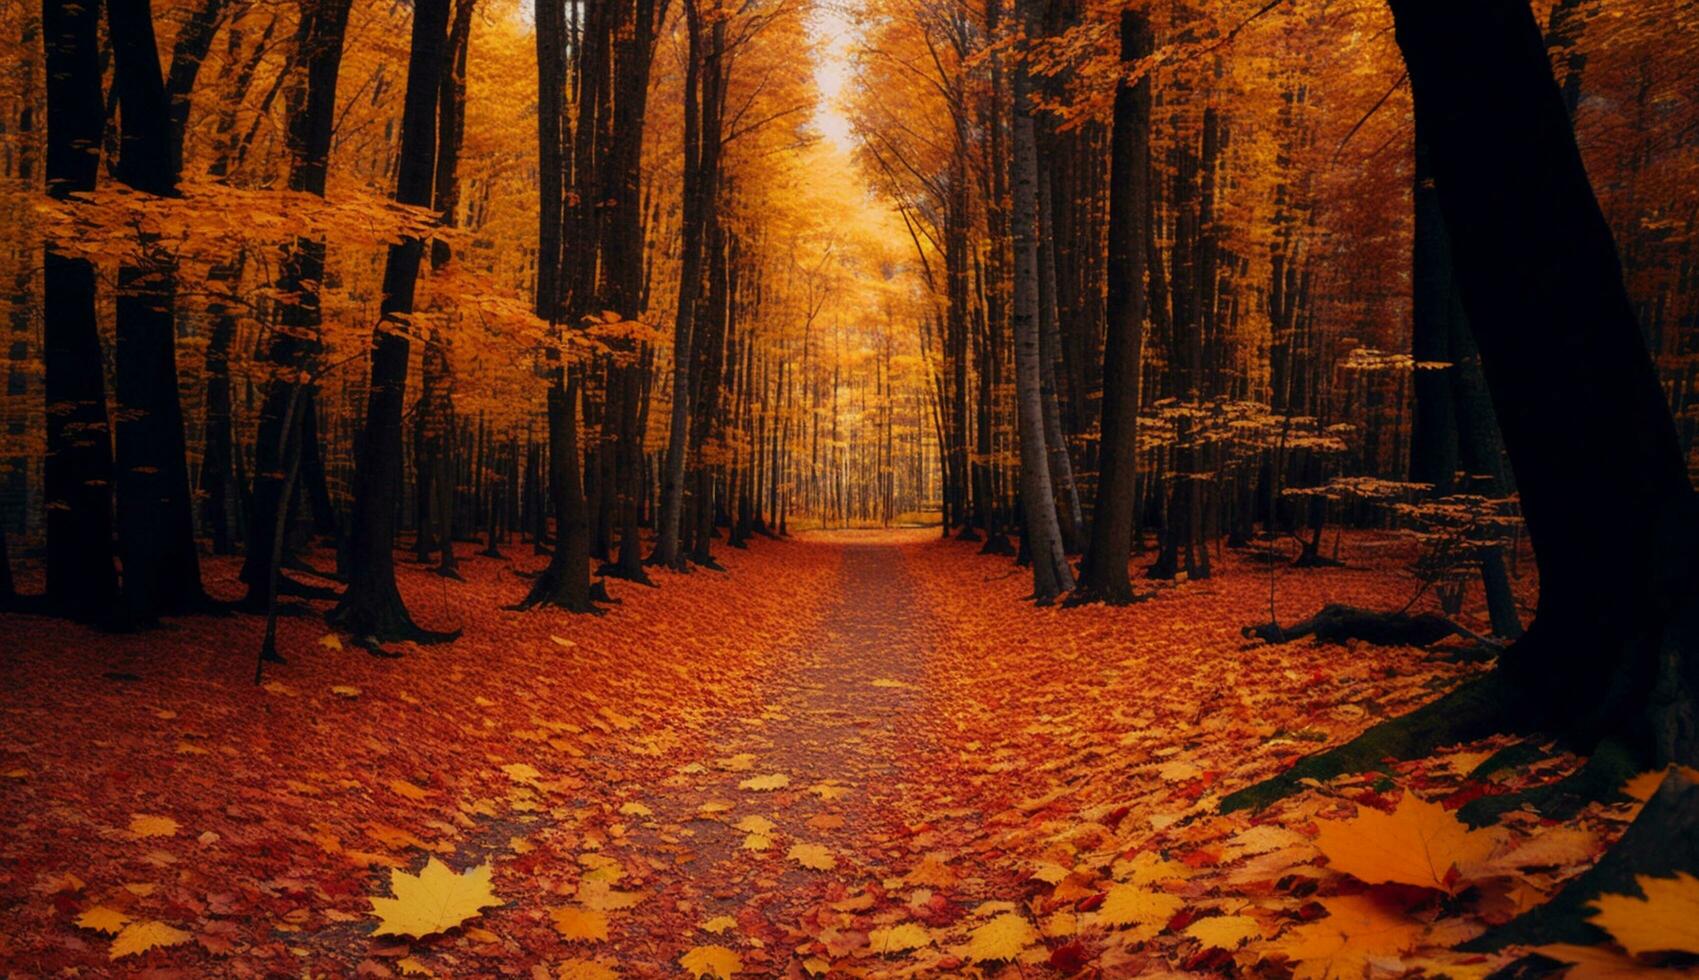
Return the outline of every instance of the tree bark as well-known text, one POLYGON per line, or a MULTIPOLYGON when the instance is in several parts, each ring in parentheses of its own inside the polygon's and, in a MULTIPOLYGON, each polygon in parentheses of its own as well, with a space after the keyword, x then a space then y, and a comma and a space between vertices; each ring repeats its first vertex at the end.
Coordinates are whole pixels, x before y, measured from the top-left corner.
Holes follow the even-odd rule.
MULTIPOLYGON (((1136 82, 1120 81, 1114 104, 1108 238, 1108 293, 1103 382, 1103 406, 1098 490, 1080 591, 1087 597, 1117 604, 1129 602, 1133 597, 1128 569, 1137 505, 1138 414, 1141 400, 1143 338, 1146 307, 1146 221, 1148 206, 1148 159, 1151 99, 1149 78, 1142 75, 1136 82)), ((1151 56, 1154 42, 1147 16, 1138 11, 1125 10, 1120 21, 1120 53, 1123 71, 1151 56)))
MULTIPOLYGON (((125 617, 131 624, 150 624, 161 615, 194 611, 208 602, 201 585, 190 494, 182 410, 178 392, 175 347, 176 268, 173 258, 144 234, 140 262, 121 264, 118 274, 115 397, 123 412, 116 428, 118 538, 123 571, 122 605, 125 617)), ((150 0, 107 0, 107 14, 114 55, 113 83, 120 114, 118 180, 136 190, 159 196, 176 196, 177 174, 174 169, 167 95, 156 49, 150 0)))
POLYGON ((1028 89, 1025 68, 1016 68, 1013 89, 1014 100, 1011 171, 1013 210, 1011 225, 1014 243, 1014 307, 1013 314, 1021 469, 1021 498, 1026 520, 1025 544, 1032 558, 1035 600, 1044 605, 1074 587, 1072 572, 1064 552, 1046 446, 1041 380, 1037 270, 1037 165, 1034 127, 1027 102, 1028 89))
MULTIPOLYGON (((370 645, 390 640, 426 640, 446 638, 415 626, 397 588, 394 569, 395 498, 402 488, 402 420, 410 345, 402 323, 411 312, 424 243, 418 237, 407 237, 389 247, 379 321, 373 332, 370 381, 365 426, 356 457, 349 585, 330 620, 370 645)), ((436 146, 437 106, 449 9, 449 0, 419 0, 415 3, 395 199, 402 204, 431 205, 436 146)))
MULTIPOLYGON (((113 562, 112 488, 113 468, 102 353, 95 312, 95 276, 92 262, 62 253, 50 241, 45 245, 43 292, 46 443, 44 478, 46 521, 46 598, 50 608, 78 619, 98 619, 111 615, 118 595, 118 578, 113 562)), ((103 124, 97 6, 43 0, 47 128, 46 176, 48 193, 60 199, 95 189, 103 124)))

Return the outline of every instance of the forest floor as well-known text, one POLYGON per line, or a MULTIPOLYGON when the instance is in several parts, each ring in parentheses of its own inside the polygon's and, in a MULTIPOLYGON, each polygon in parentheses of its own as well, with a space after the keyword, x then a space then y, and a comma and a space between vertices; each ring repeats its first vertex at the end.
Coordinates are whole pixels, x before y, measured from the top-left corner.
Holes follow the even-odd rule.
MULTIPOLYGON (((284 618, 279 643, 289 661, 252 683, 261 620, 248 616, 183 618, 144 634, 112 635, 25 616, 0 617, 4 703, 0 721, 0 972, 184 975, 901 976, 1212 973, 1484 976, 1521 952, 1468 957, 1449 948, 1536 903, 1591 864, 1633 816, 1638 804, 1594 805, 1564 825, 1514 813, 1499 827, 1467 832, 1448 810, 1575 765, 1566 755, 1473 782, 1465 774, 1502 743, 1478 743, 1378 774, 1335 781, 1256 814, 1218 814, 1220 796, 1452 687, 1484 666, 1409 648, 1247 642, 1239 628, 1269 620, 1271 573, 1256 552, 1222 552, 1211 580, 1143 585, 1153 598, 1128 607, 1036 608, 1022 601, 1027 573, 930 531, 823 533, 720 552, 726 573, 657 574, 658 589, 611 583, 622 602, 600 617, 505 610, 544 560, 515 544, 506 559, 465 558, 463 584, 405 566, 401 586, 422 625, 466 630, 460 641, 381 660, 339 641, 316 615, 284 618), (375 934, 374 904, 419 873, 445 889, 382 917, 452 924, 428 938, 375 934), (473 899, 476 868, 488 865, 493 899, 473 899), (430 878, 434 860, 466 878, 430 878)), ((1360 533, 1345 538, 1346 567, 1273 572, 1273 597, 1285 622, 1335 601, 1394 610, 1414 591, 1396 538, 1360 533)), ((235 563, 216 559, 206 570, 213 591, 233 595, 235 563)), ((1598 969, 1634 967, 1620 952, 1602 950, 1598 969)))

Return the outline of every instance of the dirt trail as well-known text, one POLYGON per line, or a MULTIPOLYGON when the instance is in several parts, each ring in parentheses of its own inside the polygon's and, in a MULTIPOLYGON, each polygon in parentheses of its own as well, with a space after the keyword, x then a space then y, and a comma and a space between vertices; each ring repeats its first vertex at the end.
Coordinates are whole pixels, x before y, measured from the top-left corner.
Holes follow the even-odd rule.
MULTIPOLYGON (((864 888, 907 873, 915 860, 892 799, 908 778, 937 778, 938 772, 920 772, 930 744, 923 683, 930 621, 918 602, 899 546, 841 543, 840 587, 822 624, 794 646, 795 670, 775 682, 761 715, 739 719, 720 742, 724 754, 691 765, 667 786, 646 787, 636 798, 654 812, 630 842, 651 853, 665 850, 677 827, 676 864, 658 874, 644 903, 660 902, 701 922, 723 915, 739 920, 738 932, 818 928, 818 914, 864 888), (830 868, 808 868, 790 856, 792 845, 818 845, 833 862, 830 868), (769 791, 748 786, 779 782, 785 784, 769 791), (760 833, 762 819, 772 822, 772 830, 760 833)), ((613 949, 627 971, 671 976, 678 949, 719 940, 704 931, 692 937, 648 934, 655 920, 643 915, 628 923, 633 930, 613 937, 613 949)), ((782 969, 789 953, 780 947, 769 965, 744 959, 752 970, 782 969)))

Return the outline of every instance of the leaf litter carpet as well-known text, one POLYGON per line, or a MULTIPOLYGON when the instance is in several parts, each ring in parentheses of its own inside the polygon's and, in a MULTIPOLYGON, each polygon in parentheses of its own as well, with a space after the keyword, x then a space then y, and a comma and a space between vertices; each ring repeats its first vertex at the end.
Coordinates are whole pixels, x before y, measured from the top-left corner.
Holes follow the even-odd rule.
MULTIPOLYGON (((1337 780, 1256 814, 1217 814, 1220 796, 1436 695, 1481 668, 1406 648, 1247 643, 1239 627, 1268 619, 1270 575, 1246 555, 1226 555, 1212 580, 1155 587, 1152 600, 1124 608, 1039 609, 1021 601, 1027 574, 931 532, 821 534, 722 554, 727 573, 660 574, 658 590, 613 583, 622 602, 600 618, 504 610, 526 587, 514 570, 542 559, 464 561, 465 584, 405 567, 401 586, 422 623, 466 629, 461 641, 381 661, 342 643, 313 615, 281 620, 282 664, 251 684, 259 620, 246 616, 184 618, 142 635, 116 636, 30 617, 4 617, 4 714, 0 716, 0 800, 9 830, 0 842, 0 971, 22 974, 643 977, 653 976, 1486 975, 1526 951, 1471 957, 1450 948, 1537 903, 1598 858, 1657 784, 1653 773, 1564 825, 1514 813, 1500 827, 1469 831, 1450 812, 1463 801, 1559 774, 1577 761, 1565 755, 1475 781, 1467 773, 1503 743, 1477 743, 1379 774, 1337 780)), ((1363 541, 1350 568, 1279 572, 1276 598, 1287 622, 1332 601, 1397 609, 1411 589, 1381 542, 1363 541)), ((1543 951, 1587 975, 1627 975, 1666 949, 1624 927, 1617 946, 1543 951)), ((1682 922, 1699 884, 1679 878, 1617 903, 1614 922, 1682 922)), ((210 565, 214 589, 234 590, 234 564, 210 565)))

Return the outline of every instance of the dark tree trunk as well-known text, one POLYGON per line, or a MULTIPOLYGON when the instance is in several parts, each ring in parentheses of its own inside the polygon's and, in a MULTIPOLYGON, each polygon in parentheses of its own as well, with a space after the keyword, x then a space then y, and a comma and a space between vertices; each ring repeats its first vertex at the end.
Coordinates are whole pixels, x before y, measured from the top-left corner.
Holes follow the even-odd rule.
MULTIPOLYGON (((46 438, 44 477, 46 524, 46 598, 51 608, 79 619, 97 619, 111 614, 119 592, 112 554, 112 459, 103 360, 95 312, 95 274, 91 262, 59 253, 49 241, 45 248, 43 293, 46 438)), ((47 122, 46 174, 48 193, 58 198, 93 190, 97 178, 103 121, 97 6, 44 0, 42 18, 45 59, 47 122)))
MULTIPOLYGON (((115 396, 123 413, 116 428, 117 472, 117 518, 123 575, 123 607, 126 618, 137 625, 151 622, 161 615, 196 610, 208 603, 200 581, 175 354, 175 270, 172 258, 145 236, 140 263, 121 265, 118 273, 115 396)), ((121 118, 117 179, 134 189, 163 197, 177 194, 167 97, 154 39, 152 12, 149 0, 108 0, 107 13, 114 54, 113 84, 121 118)))
POLYGON ((1412 279, 1412 355, 1416 363, 1413 380, 1414 408, 1411 425, 1410 480, 1431 485, 1436 495, 1445 496, 1453 491, 1458 462, 1457 422, 1452 394, 1453 376, 1460 368, 1453 362, 1450 341, 1453 324, 1462 318, 1461 302, 1452 277, 1450 249, 1420 120, 1415 143, 1413 274, 1412 279))
MULTIPOLYGON (((1123 604, 1133 597, 1128 571, 1137 503, 1138 415, 1141 397, 1142 354, 1145 313, 1147 184, 1151 94, 1149 78, 1141 76, 1136 83, 1122 81, 1117 88, 1113 124, 1108 240, 1108 293, 1103 380, 1102 434, 1099 459, 1100 473, 1090 541, 1080 588, 1081 597, 1123 604)), ((1148 20, 1140 11, 1124 10, 1120 23, 1121 59, 1125 67, 1150 56, 1154 43, 1148 20)))
MULTIPOLYGON (((402 487, 402 421, 410 344, 399 322, 411 313, 424 244, 418 237, 408 237, 389 247, 379 321, 373 333, 370 385, 365 424, 357 453, 351 533, 349 586, 330 618, 335 624, 367 642, 406 639, 438 639, 414 624, 396 586, 393 550, 396 520, 395 500, 402 487)), ((431 205, 436 150, 437 106, 449 9, 448 0, 419 0, 415 4, 395 198, 400 204, 431 205)))
MULTIPOLYGON (((1552 733, 1591 757, 1582 770, 1548 787, 1475 801, 1462 811, 1476 821, 1530 801, 1547 813, 1574 811, 1576 795, 1610 796, 1629 774, 1668 763, 1699 761, 1694 693, 1699 687, 1699 516, 1670 413, 1628 301, 1611 233, 1597 205, 1531 11, 1521 0, 1390 0, 1453 251, 1453 267, 1515 475, 1540 574, 1541 594, 1534 622, 1492 673, 1405 717, 1376 726, 1350 743, 1301 761, 1284 775, 1224 799, 1224 808, 1257 805, 1299 788, 1301 778, 1326 778, 1500 731, 1552 733)), ((1599 940, 1597 929, 1576 914, 1594 883, 1578 881, 1551 910, 1537 909, 1469 944, 1476 948, 1599 940)), ((1655 854, 1640 855, 1640 871, 1698 870, 1689 848, 1675 870, 1655 854)), ((1694 833, 1692 807, 1664 836, 1694 833)))
MULTIPOLYGON (((314 450, 303 458, 309 490, 323 481, 316 448, 316 393, 305 376, 318 352, 321 316, 318 286, 324 275, 326 248, 322 240, 302 237, 287 246, 280 260, 279 291, 288 298, 278 306, 280 326, 267 340, 264 357, 272 369, 259 415, 255 439, 255 468, 241 580, 249 587, 245 603, 250 608, 264 608, 270 593, 272 549, 291 439, 305 437, 315 440, 314 450), (293 398, 304 424, 285 427, 285 416, 293 398), (295 388, 304 386, 297 399, 295 388)), ((307 7, 296 38, 306 51, 306 89, 304 99, 289 120, 290 189, 324 196, 335 115, 335 100, 350 0, 316 0, 307 7)), ((321 594, 279 575, 276 587, 284 594, 321 594)))

